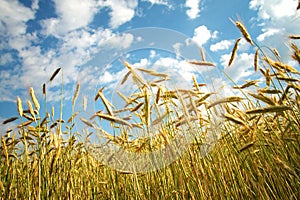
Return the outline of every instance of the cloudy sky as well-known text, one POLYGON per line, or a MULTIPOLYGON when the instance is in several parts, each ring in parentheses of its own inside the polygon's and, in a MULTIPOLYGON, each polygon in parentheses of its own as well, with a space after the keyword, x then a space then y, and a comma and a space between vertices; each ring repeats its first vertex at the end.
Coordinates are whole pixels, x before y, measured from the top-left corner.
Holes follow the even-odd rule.
MULTIPOLYGON (((253 74, 253 64, 254 49, 242 38, 237 56, 231 67, 227 69, 227 65, 235 40, 242 36, 230 19, 244 23, 250 33, 253 40, 259 45, 277 49, 282 55, 282 59, 289 62, 288 39, 288 34, 300 34, 300 12, 296 10, 298 0, 251 0, 247 1, 233 0, 228 1, 206 0, 72 0, 50 0, 46 1, 32 0, 0 0, 0 122, 10 117, 17 115, 16 102, 17 95, 22 98, 25 106, 28 95, 29 88, 33 87, 40 101, 43 102, 42 89, 43 82, 47 84, 47 100, 50 105, 56 105, 60 98, 61 74, 49 83, 50 76, 58 67, 62 67, 64 87, 65 109, 64 114, 67 120, 70 114, 70 101, 77 82, 82 85, 81 94, 93 100, 94 93, 101 87, 116 84, 125 72, 120 63, 125 59, 129 61, 135 66, 146 68, 155 64, 162 66, 175 67, 180 75, 188 80, 194 72, 185 60, 200 59, 199 46, 205 49, 207 60, 216 63, 218 70, 224 70, 237 82, 243 82, 250 79, 253 74)), ((90 106, 95 107, 91 100, 90 106)))

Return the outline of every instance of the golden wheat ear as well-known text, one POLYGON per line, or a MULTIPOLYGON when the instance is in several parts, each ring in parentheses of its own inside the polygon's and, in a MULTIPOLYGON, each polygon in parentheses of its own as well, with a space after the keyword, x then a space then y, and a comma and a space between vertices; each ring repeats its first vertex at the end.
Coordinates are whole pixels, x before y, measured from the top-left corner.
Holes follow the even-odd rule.
POLYGON ((236 55, 238 47, 238 44, 241 39, 242 38, 238 38, 235 43, 234 46, 233 50, 232 51, 230 59, 228 65, 228 67, 231 65, 236 55))
POLYGON ((290 39, 294 39, 295 40, 300 39, 300 35, 290 35, 289 37, 290 39))
POLYGON ((234 22, 232 19, 230 19, 236 26, 240 31, 245 39, 247 39, 245 40, 253 46, 254 44, 252 40, 250 35, 245 27, 241 22, 237 21, 234 22))
POLYGON ((258 63, 259 56, 258 52, 259 54, 259 49, 257 49, 254 56, 254 70, 257 71, 258 69, 258 63))
POLYGON ((23 109, 22 102, 21 98, 17 97, 17 109, 20 116, 21 118, 23 115, 23 109))

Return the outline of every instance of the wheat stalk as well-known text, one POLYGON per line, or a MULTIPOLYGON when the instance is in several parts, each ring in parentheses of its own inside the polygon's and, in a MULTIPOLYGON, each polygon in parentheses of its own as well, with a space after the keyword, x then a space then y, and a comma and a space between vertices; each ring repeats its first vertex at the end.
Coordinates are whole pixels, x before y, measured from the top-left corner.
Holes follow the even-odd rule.
POLYGON ((113 116, 113 112, 112 109, 113 105, 108 101, 102 92, 104 88, 101 88, 98 92, 95 98, 95 102, 98 98, 99 97, 100 97, 103 103, 106 108, 107 112, 112 116, 113 116))
POLYGON ((72 105, 74 106, 77 99, 79 95, 80 89, 80 85, 81 84, 77 83, 76 88, 74 95, 72 99, 72 105))
POLYGON ((34 121, 36 121, 35 116, 35 115, 31 102, 28 100, 27 102, 29 111, 31 115, 34 119, 34 121))
POLYGON ((6 124, 14 121, 19 118, 17 117, 11 117, 11 118, 4 120, 2 124, 6 124))
POLYGON ((206 61, 189 61, 189 63, 194 65, 201 66, 214 66, 212 67, 216 66, 214 63, 206 61))
POLYGON ((83 96, 82 103, 83 107, 83 111, 86 111, 87 109, 87 97, 85 96, 83 96))
POLYGON ((211 109, 210 108, 215 106, 219 104, 226 103, 234 102, 238 102, 244 99, 244 98, 236 96, 231 96, 233 97, 229 97, 222 99, 220 99, 214 102, 207 106, 207 109, 211 109))
POLYGON ((258 89, 258 92, 261 93, 273 94, 277 94, 282 93, 280 90, 274 89, 269 89, 265 88, 267 89, 258 89))
POLYGON ((18 112, 21 117, 23 116, 23 110, 22 101, 18 96, 17 98, 17 108, 18 112))
POLYGON ((257 86, 257 83, 260 81, 256 80, 251 80, 253 81, 248 81, 248 82, 241 86, 235 86, 232 88, 237 89, 243 89, 249 87, 253 85, 257 86))
POLYGON ((132 125, 128 122, 120 118, 109 115, 104 114, 100 113, 96 113, 95 115, 99 117, 107 120, 113 122, 123 125, 125 125, 131 128, 132 128, 132 125))
POLYGON ((84 118, 80 118, 80 119, 82 122, 90 127, 94 128, 94 125, 86 119, 84 118))
POLYGON ((29 120, 31 121, 28 121, 18 125, 17 127, 20 128, 30 125, 33 121, 34 120, 29 120))
POLYGON ((44 83, 42 87, 42 91, 43 95, 46 95, 46 84, 44 83))
POLYGON ((236 55, 238 47, 238 44, 241 39, 242 38, 238 38, 235 43, 234 46, 233 50, 232 51, 230 59, 228 65, 229 67, 231 65, 236 55))
POLYGON ((259 53, 258 55, 259 49, 257 49, 254 56, 254 70, 257 71, 258 69, 258 61, 259 53))
POLYGON ((243 125, 246 126, 245 122, 239 118, 236 117, 228 113, 227 112, 224 116, 225 118, 237 124, 243 125))
POLYGON ((144 103, 145 102, 140 102, 137 106, 131 109, 130 111, 133 112, 137 111, 144 103))
POLYGON ((57 68, 52 75, 49 80, 51 81, 49 82, 53 81, 53 80, 59 72, 61 69, 62 68, 57 68))
POLYGON ((4 155, 6 159, 6 165, 9 166, 9 157, 7 147, 6 142, 4 138, 4 135, 3 137, 2 135, 1 140, 2 146, 1 144, 3 151, 4 155))
POLYGON ((123 78, 121 82, 121 85, 123 85, 126 81, 131 73, 131 71, 128 71, 123 78))
POLYGON ((267 68, 265 73, 266 83, 267 86, 270 86, 271 82, 270 68, 267 68))
POLYGON ((275 102, 270 98, 266 96, 265 96, 262 94, 256 94, 249 92, 248 93, 248 94, 255 98, 264 102, 270 105, 276 105, 276 102, 275 102))
POLYGON ((33 88, 31 86, 30 88, 30 95, 33 103, 36 109, 39 111, 40 107, 40 105, 36 96, 33 88))
POLYGON ((236 20, 235 24, 242 34, 243 36, 246 40, 248 42, 252 45, 254 45, 254 44, 250 36, 250 35, 245 27, 241 22, 237 21, 236 20))
POLYGON ((73 113, 70 118, 69 118, 67 122, 69 123, 73 121, 73 120, 79 113, 79 111, 78 111, 74 113, 73 113))
POLYGON ((276 48, 273 48, 272 50, 275 55, 279 60, 280 56, 280 55, 276 48))
POLYGON ((300 35, 290 35, 289 38, 292 39, 300 39, 300 35))
POLYGON ((255 143, 255 141, 252 141, 246 144, 237 151, 240 152, 244 151, 249 148, 253 146, 255 143))
POLYGON ((201 58, 203 62, 206 61, 206 58, 204 50, 201 46, 200 48, 200 52, 201 58))
POLYGON ((289 110, 291 110, 291 107, 283 105, 278 105, 280 106, 272 106, 264 108, 260 108, 251 110, 247 110, 246 113, 249 114, 257 114, 261 113, 276 112, 281 112, 289 110))

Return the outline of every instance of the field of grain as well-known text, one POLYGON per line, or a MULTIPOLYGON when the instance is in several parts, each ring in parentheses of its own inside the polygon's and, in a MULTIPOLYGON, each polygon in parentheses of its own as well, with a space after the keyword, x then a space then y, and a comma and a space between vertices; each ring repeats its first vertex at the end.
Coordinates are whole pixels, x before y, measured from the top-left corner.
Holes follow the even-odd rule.
MULTIPOLYGON (((143 173, 134 173, 134 170, 125 170, 121 164, 117 170, 108 166, 82 141, 79 141, 72 129, 78 113, 73 107, 73 113, 68 120, 60 118, 51 121, 51 113, 41 113, 40 103, 35 94, 36 88, 30 88, 31 101, 25 102, 17 98, 17 108, 19 115, 2 122, 6 124, 19 119, 21 122, 16 130, 8 130, 1 139, 0 156, 0 199, 296 199, 300 197, 300 96, 299 71, 294 67, 282 62, 276 49, 270 49, 270 52, 263 51, 251 38, 244 26, 239 22, 234 22, 242 35, 252 46, 255 52, 253 73, 258 71, 262 77, 258 80, 251 80, 242 85, 233 84, 232 90, 241 92, 242 96, 229 96, 217 99, 209 98, 214 94, 202 92, 201 87, 205 85, 193 78, 192 90, 170 90, 163 83, 168 80, 168 75, 155 71, 133 68, 130 63, 124 61, 124 66, 129 70, 122 80, 122 84, 131 79, 140 92, 129 96, 119 94, 124 101, 124 107, 117 110, 105 96, 101 87, 95 97, 95 101, 99 101, 105 106, 105 110, 97 112, 88 119, 82 118, 78 119, 87 126, 98 130, 100 137, 133 153, 145 153, 154 151, 165 147, 183 133, 190 134, 189 130, 197 128, 197 134, 191 133, 192 139, 183 154, 167 166, 143 173), (221 110, 222 124, 218 126, 220 133, 216 142, 205 157, 201 153, 205 137, 211 130, 211 119, 220 108, 221 110), (95 119, 106 122, 118 131, 119 135, 113 135, 98 127, 95 119), (158 78, 156 82, 145 82, 138 73, 144 73, 158 78), (141 131, 141 137, 130 138, 129 131, 134 128, 141 131), (157 133, 150 140, 148 136, 154 129, 157 133), (122 112, 132 114, 133 117, 122 116, 122 112)), ((290 35, 290 56, 300 66, 300 50, 294 42, 300 38, 298 35, 290 35)), ((205 66, 215 67, 213 63, 206 61, 203 54, 202 60, 189 62, 197 67, 205 66)), ((234 61, 240 39, 236 40, 228 66, 234 61)), ((57 68, 48 81, 52 81, 60 75, 61 68, 57 68)), ((80 91, 80 84, 78 84, 72 100, 74 106, 80 91)), ((47 92, 45 84, 41 88, 45 97, 47 92)), ((171 152, 175 151, 181 146, 175 146, 171 152)), ((120 163, 126 163, 116 159, 120 163)))

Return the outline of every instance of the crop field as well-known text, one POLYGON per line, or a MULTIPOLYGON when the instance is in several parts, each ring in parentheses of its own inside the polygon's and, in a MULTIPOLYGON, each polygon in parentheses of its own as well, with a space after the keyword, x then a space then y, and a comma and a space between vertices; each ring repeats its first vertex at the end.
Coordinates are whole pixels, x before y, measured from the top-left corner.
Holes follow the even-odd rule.
MULTIPOLYGON (((77 117, 79 111, 74 109, 80 90, 80 84, 77 85, 72 100, 72 115, 67 119, 59 118, 53 120, 54 111, 42 111, 40 104, 45 103, 47 92, 47 83, 39 88, 30 88, 29 92, 31 100, 24 102, 18 96, 16 107, 20 116, 13 116, 2 123, 7 124, 20 120, 17 129, 0 131, 6 133, 1 137, 0 158, 0 199, 298 199, 300 195, 300 81, 298 68, 300 64, 300 50, 296 43, 300 39, 300 35, 289 35, 290 54, 296 66, 281 62, 280 52, 271 48, 262 48, 255 43, 242 23, 238 21, 234 24, 240 31, 242 36, 256 51, 253 62, 253 73, 260 73, 260 79, 247 81, 242 86, 232 82, 231 90, 240 95, 219 96, 212 92, 205 92, 206 83, 199 82, 194 76, 190 88, 172 88, 168 85, 171 77, 168 73, 142 68, 134 68, 127 60, 123 63, 127 71, 120 84, 130 84, 134 88, 132 93, 117 91, 122 107, 118 107, 112 104, 105 95, 105 88, 100 88, 93 100, 102 104, 105 109, 94 113, 90 118, 77 117), (75 122, 79 121, 95 132, 77 132, 73 130, 75 122), (119 148, 118 156, 108 155, 107 151, 112 145, 119 148), (44 101, 36 97, 35 90, 42 90, 44 101), (102 128, 103 124, 116 132, 112 133, 102 128), (101 142, 105 145, 98 149, 96 144, 101 142), (216 137, 212 143, 206 139, 212 137, 216 137), (222 119, 221 123, 215 123, 215 118, 222 119), (126 158, 123 153, 130 152, 126 158), (219 134, 214 136, 216 128, 219 134), (137 136, 132 136, 133 131, 137 136)), ((201 48, 202 59, 188 61, 195 67, 215 68, 215 64, 205 59, 204 52, 201 48)), ((241 38, 237 38, 227 67, 233 63, 241 38)), ((58 68, 49 78, 50 82, 62 75, 63 68, 58 68)))

